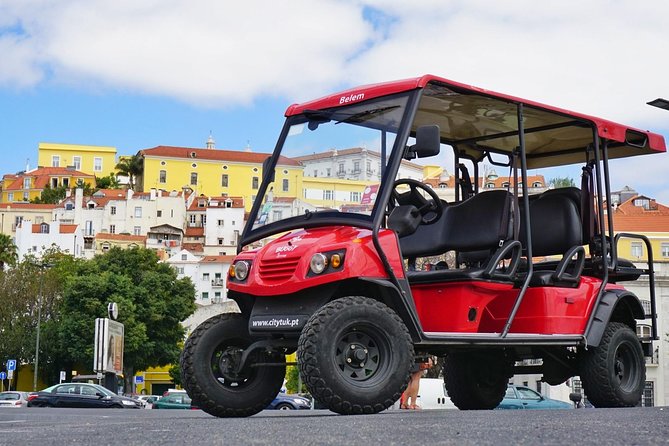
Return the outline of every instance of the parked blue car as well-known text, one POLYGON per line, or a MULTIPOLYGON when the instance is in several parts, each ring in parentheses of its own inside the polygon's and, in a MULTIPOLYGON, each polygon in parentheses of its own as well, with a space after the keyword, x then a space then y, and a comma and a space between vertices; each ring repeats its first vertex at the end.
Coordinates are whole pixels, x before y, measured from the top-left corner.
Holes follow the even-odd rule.
POLYGON ((290 395, 280 392, 275 398, 266 409, 286 410, 309 409, 311 408, 311 402, 309 399, 302 397, 298 395, 290 395))
POLYGON ((505 397, 496 409, 569 409, 574 407, 573 404, 562 401, 547 398, 532 389, 522 386, 509 385, 505 397))

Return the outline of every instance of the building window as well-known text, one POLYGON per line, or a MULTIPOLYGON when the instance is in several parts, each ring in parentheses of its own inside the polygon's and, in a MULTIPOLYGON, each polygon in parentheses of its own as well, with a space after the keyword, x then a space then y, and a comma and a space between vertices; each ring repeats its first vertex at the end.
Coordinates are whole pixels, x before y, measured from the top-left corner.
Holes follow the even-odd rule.
POLYGON ((30 189, 30 179, 29 177, 25 177, 23 181, 23 188, 26 189, 30 189))
MULTIPOLYGON (((287 179, 283 179, 282 182, 282 188, 283 192, 288 192, 289 190, 289 180, 287 179)), ((328 175, 329 177, 329 172, 328 175)))
POLYGON ((135 207, 134 210, 134 216, 137 218, 141 218, 142 216, 142 208, 140 207, 135 207))
POLYGON ((646 198, 639 198, 634 200, 634 206, 638 207, 642 207, 643 209, 648 210, 650 209, 650 200, 646 198))
POLYGON ((8 201, 10 202, 14 201, 14 194, 11 192, 9 192, 8 195, 8 201))
POLYGON ((669 258, 669 243, 662 243, 661 246, 661 256, 665 258, 669 258))
POLYGON ((643 393, 642 401, 642 407, 654 407, 654 381, 646 381, 643 393))
POLYGON ((105 252, 109 251, 110 247, 110 244, 108 243, 103 243, 101 247, 102 251, 105 252))
POLYGON ((42 223, 40 226, 40 233, 44 234, 48 234, 49 232, 49 225, 45 223, 42 223))
POLYGON ((218 226, 224 226, 224 220, 220 220, 219 218, 218 222, 218 226))
POLYGON ((51 187, 54 189, 58 187, 58 178, 51 178, 51 187))
POLYGON ((111 234, 115 234, 116 233, 116 229, 115 225, 111 224, 113 225, 110 225, 110 232, 111 234))
POLYGON ((29 192, 25 191, 24 193, 23 191, 23 201, 29 201, 29 192))
POLYGON ((332 190, 324 190, 323 193, 323 200, 332 200, 333 192, 332 190))
POLYGON ((632 242, 631 245, 631 256, 634 257, 639 258, 643 256, 643 247, 642 242, 632 242))
POLYGON ((494 183, 490 182, 488 183, 486 183, 485 187, 488 189, 494 189, 495 187, 494 183))
POLYGON ((350 195, 350 201, 353 202, 357 203, 361 201, 361 193, 359 192, 351 192, 350 195))
POLYGON ((228 174, 222 174, 221 179, 221 186, 224 187, 228 187, 228 174))
POLYGON ((366 162, 366 167, 367 173, 371 173, 372 171, 371 166, 371 162, 369 161, 366 162))
POLYGON ((184 261, 188 260, 187 259, 187 254, 182 254, 181 256, 181 260, 184 261))
POLYGON ((111 206, 110 209, 110 214, 112 215, 116 215, 116 208, 117 210, 116 206, 111 206))
POLYGON ((326 168, 326 175, 327 177, 331 177, 331 168, 326 168))
POLYGON ((62 180, 62 184, 65 188, 69 188, 69 178, 63 178, 62 180))
POLYGON ((345 174, 344 163, 339 163, 338 166, 338 173, 340 174, 345 174))
POLYGON ((206 218, 207 218, 205 214, 202 214, 201 217, 201 221, 203 227, 206 223, 206 218))
POLYGON ((273 213, 273 221, 278 221, 282 219, 282 211, 280 210, 274 210, 273 213))
POLYGON ((184 271, 184 267, 177 267, 176 269, 178 274, 183 275, 185 270, 184 271))
POLYGON ((73 166, 75 170, 80 170, 81 168, 81 157, 79 156, 73 156, 73 166))
POLYGON ((158 218, 162 217, 162 210, 157 210, 157 216, 158 218))
POLYGON ((224 243, 224 239, 222 238, 218 238, 218 245, 223 245, 224 243))
POLYGON ((52 167, 60 167, 60 156, 58 155, 53 155, 52 158, 52 167))
POLYGON ((644 311, 644 314, 647 315, 651 315, 652 313, 651 308, 651 304, 650 300, 642 299, 640 299, 640 302, 644 311))
POLYGON ((221 292, 215 292, 214 295, 214 299, 218 302, 220 302, 221 296, 221 292))
POLYGON ((209 299, 209 292, 202 292, 202 300, 206 300, 209 299))
POLYGON ((197 185, 198 179, 198 175, 196 172, 192 172, 190 175, 190 184, 193 185, 197 185))
POLYGON ((133 230, 133 234, 137 236, 141 235, 141 226, 134 226, 133 230))
POLYGON ((202 275, 202 279, 203 281, 207 281, 207 282, 209 281, 209 277, 210 277, 209 273, 203 273, 202 275))
POLYGON ((167 173, 166 170, 160 170, 159 173, 159 182, 162 183, 166 183, 166 177, 167 173))
POLYGON ((195 224, 196 222, 196 216, 195 214, 191 214, 189 217, 189 221, 191 224, 195 224))
POLYGON ((354 165, 353 169, 353 173, 359 173, 360 171, 360 161, 354 161, 353 165, 354 165))
POLYGON ((252 176, 252 189, 258 189, 258 177, 254 176, 253 178, 252 176))
POLYGON ((95 172, 101 172, 102 170, 102 158, 98 157, 95 157, 94 160, 94 165, 93 167, 95 172))

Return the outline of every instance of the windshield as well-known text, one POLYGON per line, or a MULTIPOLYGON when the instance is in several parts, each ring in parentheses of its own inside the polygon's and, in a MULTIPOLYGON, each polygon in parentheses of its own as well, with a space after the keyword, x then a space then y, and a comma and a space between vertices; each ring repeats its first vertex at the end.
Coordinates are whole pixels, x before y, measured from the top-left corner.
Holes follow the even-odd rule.
POLYGON ((274 170, 274 181, 268 185, 260 198, 262 204, 254 219, 252 229, 296 218, 303 221, 315 213, 328 212, 335 218, 348 215, 370 216, 376 199, 376 195, 405 110, 408 95, 402 94, 326 110, 307 110, 301 115, 290 119, 286 137, 280 149, 280 156, 274 170))

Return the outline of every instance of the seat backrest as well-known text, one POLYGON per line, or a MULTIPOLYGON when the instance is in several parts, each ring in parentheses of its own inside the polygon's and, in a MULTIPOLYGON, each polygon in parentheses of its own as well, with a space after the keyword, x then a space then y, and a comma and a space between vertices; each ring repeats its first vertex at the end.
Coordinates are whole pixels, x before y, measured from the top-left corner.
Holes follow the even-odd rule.
POLYGON ((416 257, 436 255, 452 250, 461 251, 493 250, 500 246, 500 242, 512 238, 513 232, 510 215, 512 196, 507 190, 494 190, 480 193, 462 202, 445 207, 441 218, 434 224, 420 226, 416 232, 410 235, 400 238, 402 253, 404 257, 416 257))
MULTIPOLYGON (((532 245, 532 256, 539 256, 561 255, 574 246, 584 245, 583 230, 579 209, 580 199, 576 202, 573 188, 560 188, 544 192, 540 197, 530 200, 530 218, 532 245)), ((522 218, 519 238, 522 244, 527 246, 524 221, 522 218)))

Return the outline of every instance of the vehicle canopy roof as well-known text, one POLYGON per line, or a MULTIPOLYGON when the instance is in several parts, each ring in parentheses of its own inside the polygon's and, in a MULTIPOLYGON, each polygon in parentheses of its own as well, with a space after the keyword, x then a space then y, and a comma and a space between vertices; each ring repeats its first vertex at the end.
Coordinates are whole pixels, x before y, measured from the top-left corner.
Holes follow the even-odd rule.
POLYGON ((608 141, 608 157, 612 159, 647 154, 666 152, 665 140, 661 135, 591 116, 460 83, 432 75, 425 75, 421 77, 358 87, 305 103, 292 105, 285 111, 287 117, 299 114, 307 110, 321 110, 359 102, 380 97, 419 89, 423 90, 411 131, 422 125, 439 125, 442 141, 455 147, 460 155, 480 160, 486 152, 510 154, 519 146, 518 129, 518 105, 523 104, 523 121, 527 167, 535 168, 587 162, 588 153, 583 149, 593 142, 593 128, 602 141, 608 141))

